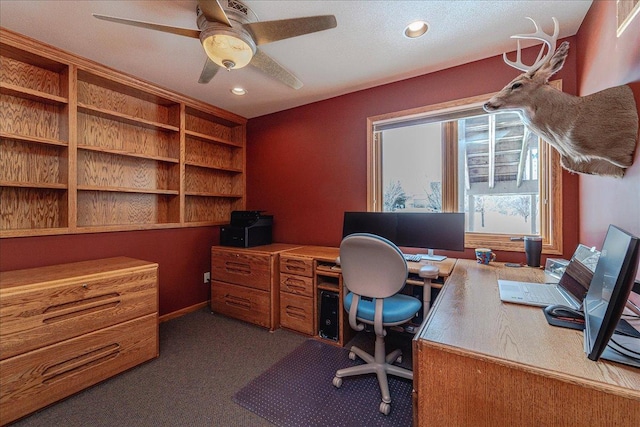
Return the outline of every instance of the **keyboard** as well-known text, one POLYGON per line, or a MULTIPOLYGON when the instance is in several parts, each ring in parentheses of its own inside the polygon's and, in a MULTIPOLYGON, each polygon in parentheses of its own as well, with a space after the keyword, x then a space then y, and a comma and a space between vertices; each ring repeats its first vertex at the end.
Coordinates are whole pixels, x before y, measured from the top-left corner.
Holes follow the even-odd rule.
POLYGON ((418 254, 403 254, 404 257, 406 261, 411 262, 417 262, 421 261, 421 256, 418 254))

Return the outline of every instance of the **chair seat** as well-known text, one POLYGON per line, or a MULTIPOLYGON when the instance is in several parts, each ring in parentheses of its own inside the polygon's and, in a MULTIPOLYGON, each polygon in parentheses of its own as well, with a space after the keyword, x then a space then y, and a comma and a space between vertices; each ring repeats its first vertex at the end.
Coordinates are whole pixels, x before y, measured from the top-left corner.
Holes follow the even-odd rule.
MULTIPOLYGON (((412 318, 421 308, 422 303, 417 298, 402 294, 398 294, 384 299, 383 310, 383 324, 396 324, 400 322, 404 323, 412 318)), ((375 310, 375 299, 369 300, 361 298, 358 307, 357 317, 365 321, 373 322, 375 310)), ((353 297, 353 293, 349 292, 344 298, 344 306, 348 313, 350 309, 353 297)))

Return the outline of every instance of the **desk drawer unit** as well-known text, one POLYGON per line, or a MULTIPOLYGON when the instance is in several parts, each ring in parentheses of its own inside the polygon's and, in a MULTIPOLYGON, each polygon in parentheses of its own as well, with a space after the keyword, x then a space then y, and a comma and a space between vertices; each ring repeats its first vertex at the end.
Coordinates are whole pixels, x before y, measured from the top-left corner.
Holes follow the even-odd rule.
POLYGON ((281 326, 290 329, 309 335, 313 335, 314 331, 313 322, 314 318, 313 311, 313 298, 296 295, 285 292, 281 292, 280 297, 280 318, 281 326))
POLYGON ((0 413, 0 425, 6 424, 143 362, 158 356, 158 264, 120 257, 0 273, 0 413))
POLYGON ((154 267, 142 271, 132 272, 116 272, 108 277, 87 277, 73 278, 42 286, 29 286, 19 292, 8 292, 0 291, 0 316, 2 320, 0 331, 0 358, 3 359, 105 327, 157 311, 156 285, 157 275, 154 267))
POLYGON ((70 395, 157 356, 156 336, 157 324, 157 316, 153 314, 96 331, 4 360, 0 361, 0 387, 2 391, 0 402, 1 423, 4 424, 55 402, 61 398, 70 395))
POLYGON ((280 326, 290 329, 309 335, 314 335, 314 320, 313 259, 306 257, 299 257, 283 254, 280 258, 280 326))
POLYGON ((271 256, 255 253, 244 253, 239 251, 227 250, 212 250, 211 278, 218 281, 236 284, 266 291, 270 291, 271 275, 271 256))
POLYGON ((283 255, 280 259, 280 269, 281 273, 289 273, 295 275, 307 277, 313 277, 313 259, 309 258, 289 256, 285 256, 283 255))
POLYGON ((290 274, 285 273, 281 273, 280 280, 280 289, 281 293, 287 293, 299 295, 308 297, 312 297, 313 293, 313 277, 298 276, 290 274))
POLYGON ((270 316, 270 296, 269 292, 249 288, 217 281, 212 281, 211 290, 211 307, 212 311, 228 316, 269 328, 271 327, 270 316))

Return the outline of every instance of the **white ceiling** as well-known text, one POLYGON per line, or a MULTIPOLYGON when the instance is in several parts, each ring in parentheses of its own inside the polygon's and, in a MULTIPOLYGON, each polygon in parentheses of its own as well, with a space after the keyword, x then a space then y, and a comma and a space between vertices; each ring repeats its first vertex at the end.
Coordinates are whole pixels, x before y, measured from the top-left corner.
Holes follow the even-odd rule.
POLYGON ((523 1, 355 1, 289 0, 281 1, 249 0, 243 1, 263 21, 327 14, 336 15, 337 28, 259 46, 262 50, 302 80, 304 87, 295 90, 267 77, 251 67, 226 72, 222 69, 206 86, 197 82, 206 57, 199 40, 95 19, 91 14, 95 13, 185 28, 196 29, 196 0, 106 1, 0 0, 0 26, 47 43, 159 85, 246 117, 251 118, 466 63, 514 50, 515 42, 509 38, 512 34, 533 32, 533 24, 524 17, 531 16, 549 33, 552 29, 551 17, 556 17, 560 24, 560 38, 575 35, 591 4, 592 0, 552 1, 527 0, 523 1), (403 35, 404 27, 416 18, 428 21, 430 28, 426 36, 410 40, 403 35), (230 88, 240 85, 249 92, 241 97, 230 94, 230 88))

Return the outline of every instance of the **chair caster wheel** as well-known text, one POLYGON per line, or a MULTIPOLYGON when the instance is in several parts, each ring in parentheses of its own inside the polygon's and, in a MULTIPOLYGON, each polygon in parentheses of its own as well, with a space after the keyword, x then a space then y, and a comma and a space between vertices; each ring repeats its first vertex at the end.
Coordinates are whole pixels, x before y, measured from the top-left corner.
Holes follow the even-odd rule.
POLYGON ((353 352, 349 352, 349 359, 352 360, 356 360, 356 354, 353 352))
POLYGON ((391 411, 391 407, 390 403, 382 402, 380 404, 379 411, 386 416, 389 415, 390 411, 391 411))
POLYGON ((333 381, 333 385, 337 388, 340 388, 342 384, 342 378, 338 377, 334 377, 333 381))

